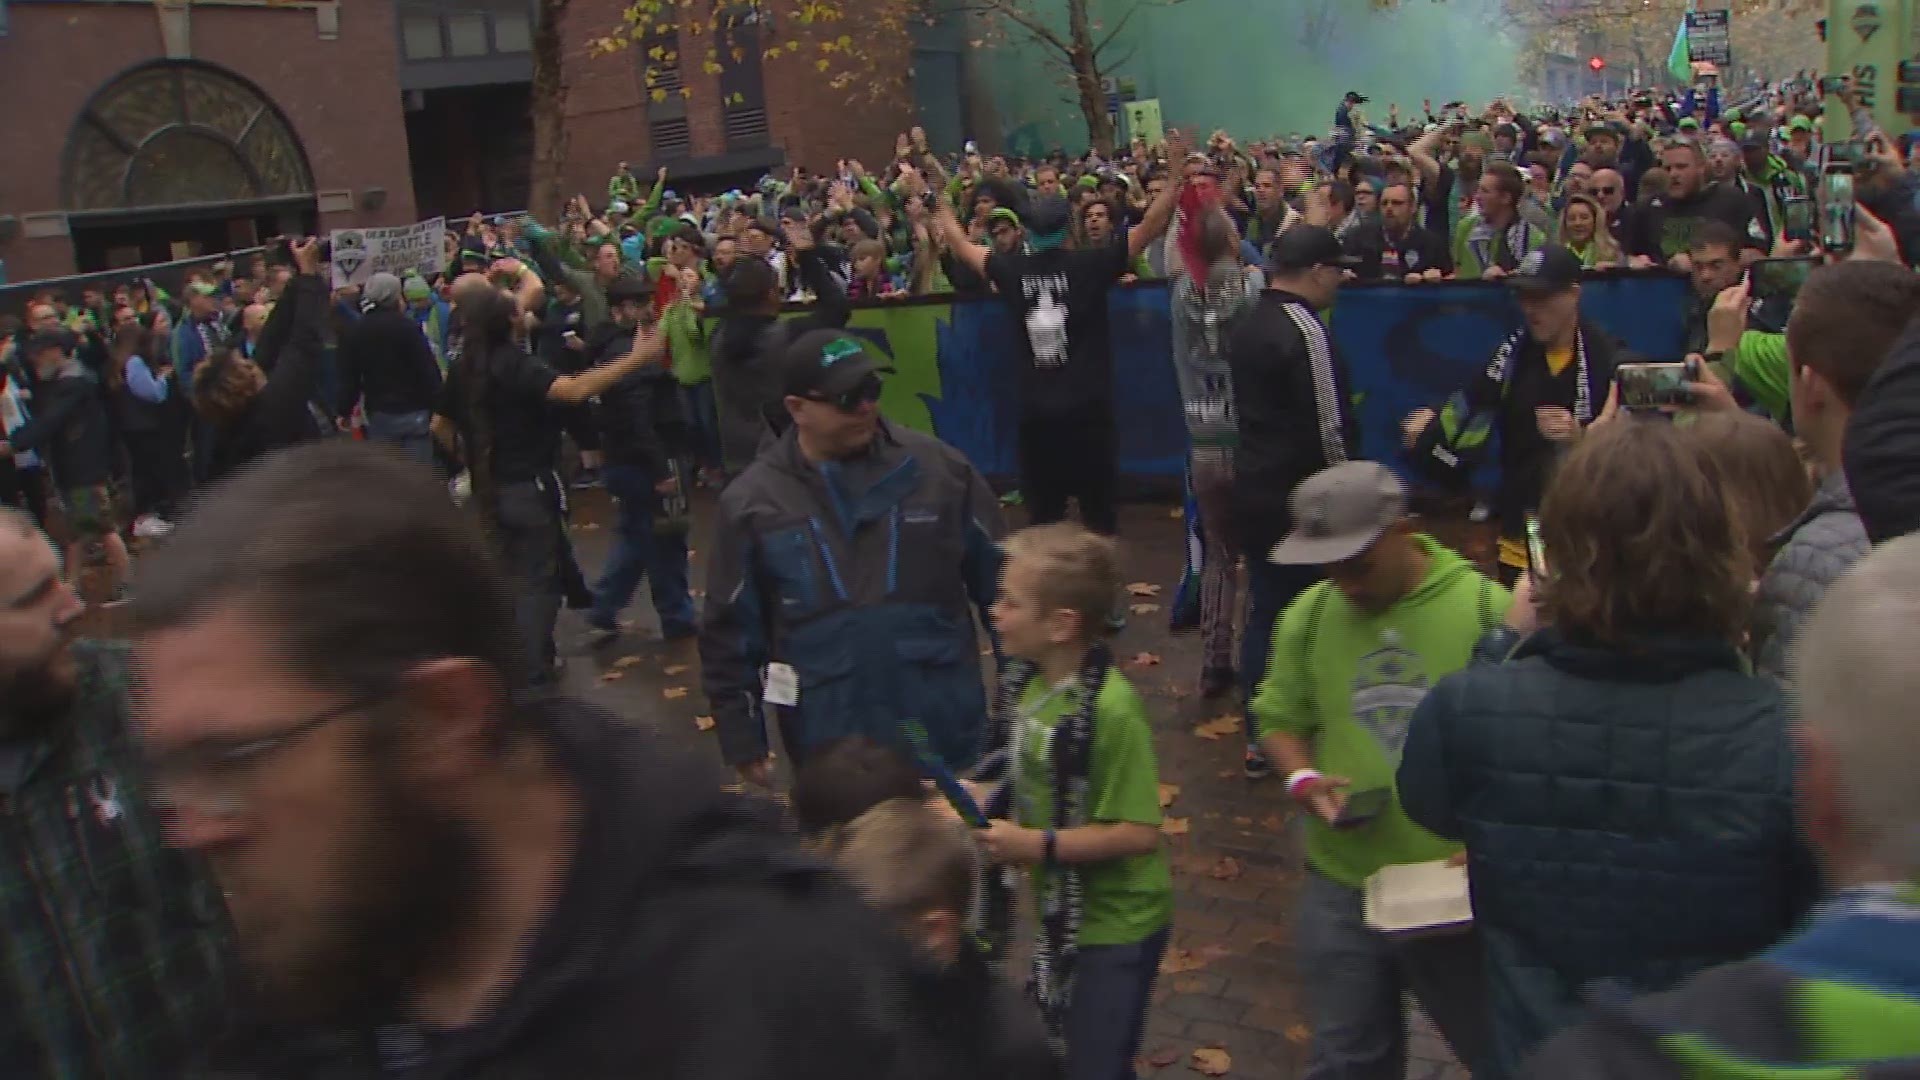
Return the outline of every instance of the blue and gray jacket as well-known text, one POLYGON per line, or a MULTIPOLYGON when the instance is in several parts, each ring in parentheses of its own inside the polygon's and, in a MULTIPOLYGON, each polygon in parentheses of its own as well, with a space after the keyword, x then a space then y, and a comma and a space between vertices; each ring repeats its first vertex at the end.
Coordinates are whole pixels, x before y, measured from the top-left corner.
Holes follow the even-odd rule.
POLYGON ((997 591, 1002 527, 996 497, 964 455, 935 438, 882 422, 869 460, 856 471, 869 479, 856 491, 849 470, 835 463, 819 467, 804 459, 792 430, 764 447, 755 462, 725 489, 720 500, 700 643, 704 688, 712 707, 725 761, 736 765, 766 757, 769 745, 763 710, 762 671, 770 662, 790 665, 798 675, 797 704, 772 708, 789 754, 798 762, 812 748, 839 736, 862 735, 911 752, 900 722, 915 719, 925 728, 937 753, 956 771, 968 769, 985 749, 987 706, 980 668, 973 607, 984 616, 997 591))

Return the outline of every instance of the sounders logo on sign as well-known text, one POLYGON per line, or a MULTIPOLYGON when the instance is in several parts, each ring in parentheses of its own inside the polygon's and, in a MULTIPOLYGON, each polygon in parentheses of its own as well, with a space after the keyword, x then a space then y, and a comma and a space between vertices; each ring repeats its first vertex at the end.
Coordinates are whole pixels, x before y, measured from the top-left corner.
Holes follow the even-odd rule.
POLYGON ((369 257, 364 236, 360 231, 340 231, 335 233, 333 244, 333 263, 346 278, 352 278, 361 267, 365 264, 369 257))
POLYGON ((1882 16, 1879 6, 1873 3, 1864 3, 1855 8, 1850 20, 1850 25, 1862 43, 1867 42, 1882 27, 1882 16))

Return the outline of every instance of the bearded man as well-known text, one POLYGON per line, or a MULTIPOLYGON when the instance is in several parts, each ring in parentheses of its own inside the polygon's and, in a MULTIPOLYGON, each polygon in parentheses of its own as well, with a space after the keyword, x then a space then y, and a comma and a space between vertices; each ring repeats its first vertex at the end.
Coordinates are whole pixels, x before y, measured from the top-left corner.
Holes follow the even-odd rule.
POLYGON ((168 850, 129 731, 125 649, 75 639, 76 621, 86 608, 63 578, 55 548, 27 515, 0 507, 0 819, 0 1029, 0 1073, 25 1077, 174 1077, 182 1074, 222 1020, 224 916, 218 894, 187 856, 168 850))

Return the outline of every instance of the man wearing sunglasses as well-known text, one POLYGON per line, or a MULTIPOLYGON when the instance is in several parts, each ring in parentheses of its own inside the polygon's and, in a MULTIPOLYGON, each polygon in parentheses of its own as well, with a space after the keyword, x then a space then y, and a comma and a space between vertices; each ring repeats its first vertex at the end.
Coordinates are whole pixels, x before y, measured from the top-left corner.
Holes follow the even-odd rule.
POLYGON ((74 640, 84 605, 63 578, 55 548, 25 513, 0 506, 0 803, 7 825, 0 837, 0 1026, 0 1074, 19 1076, 180 1076, 194 1051, 221 1021, 224 924, 219 895, 194 862, 165 846, 146 775, 127 733, 127 668, 124 648, 74 640))
MULTIPOLYGON (((899 1077, 907 1029, 887 1008, 910 973, 903 943, 847 889, 797 854, 777 819, 720 787, 721 777, 632 720, 562 695, 509 693, 523 639, 514 632, 513 594, 484 535, 452 504, 430 471, 362 444, 339 439, 268 457, 198 502, 167 547, 145 562, 135 610, 141 692, 136 725, 176 843, 204 854, 226 896, 253 990, 231 1038, 215 1049, 206 1074, 239 1080, 300 1077, 839 1079, 856 1060, 862 1076, 899 1077)), ((82 1067, 65 1075, 180 1076, 178 1069, 132 1067, 107 1074, 82 1067)), ((156 1007, 129 1026, 139 1031, 168 1014, 156 1007)))
POLYGON ((984 615, 996 592, 1002 529, 996 497, 962 454, 932 437, 887 423, 878 412, 883 366, 863 341, 845 331, 819 330, 803 334, 787 349, 782 374, 789 428, 722 492, 713 540, 700 643, 704 686, 715 717, 724 760, 745 778, 764 785, 771 775, 766 712, 772 712, 789 757, 798 763, 827 740, 855 734, 910 751, 901 721, 918 720, 938 754, 956 771, 972 766, 983 749, 987 705, 978 667, 974 609, 984 615))

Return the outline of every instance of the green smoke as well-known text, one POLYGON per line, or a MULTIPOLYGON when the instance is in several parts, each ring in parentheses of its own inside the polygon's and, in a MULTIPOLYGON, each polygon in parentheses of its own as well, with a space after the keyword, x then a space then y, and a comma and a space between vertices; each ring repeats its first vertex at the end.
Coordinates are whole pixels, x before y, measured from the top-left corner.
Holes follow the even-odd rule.
MULTIPOLYGON (((1422 99, 1471 101, 1477 106, 1496 96, 1516 94, 1516 46, 1499 28, 1499 0, 1402 0, 1398 11, 1376 13, 1365 0, 1186 0, 1175 5, 1140 9, 1106 55, 1108 62, 1133 53, 1113 74, 1133 80, 1140 98, 1160 98, 1166 123, 1206 134, 1221 126, 1242 141, 1291 132, 1324 138, 1340 96, 1354 89, 1374 99, 1365 109, 1370 122, 1384 124, 1389 103, 1399 103, 1403 118, 1418 116, 1422 99)), ((1073 152, 1087 147, 1084 123, 1058 81, 1062 68, 1016 38, 989 51, 985 72, 992 83, 1003 138, 1014 153, 1060 145, 1073 152)), ((1104 33, 1136 0, 1092 0, 1104 33)), ((1064 27, 1065 0, 1050 0, 1062 10, 1058 22, 1064 27)))

